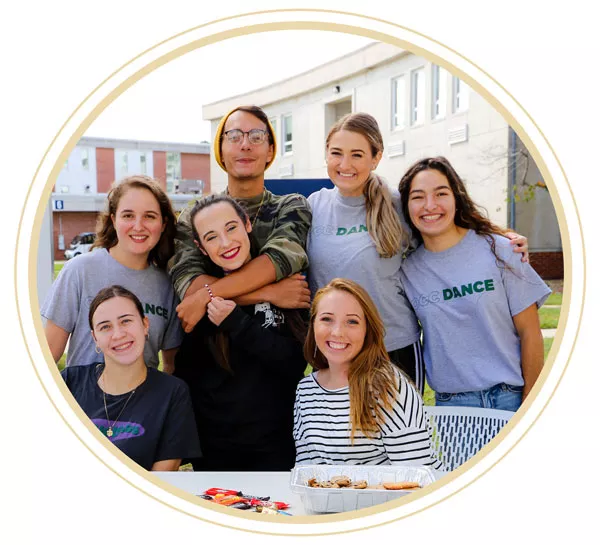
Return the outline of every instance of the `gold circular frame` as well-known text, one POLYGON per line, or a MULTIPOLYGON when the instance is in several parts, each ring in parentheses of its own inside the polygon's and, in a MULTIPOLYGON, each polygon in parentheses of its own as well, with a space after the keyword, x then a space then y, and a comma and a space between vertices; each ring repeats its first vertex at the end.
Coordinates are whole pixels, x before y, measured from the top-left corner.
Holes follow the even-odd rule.
MULTIPOLYGON (((571 197, 580 233, 581 226, 572 192, 558 158, 536 124, 512 95, 483 70, 455 51, 424 35, 388 21, 353 13, 330 10, 298 9, 284 9, 241 14, 210 22, 171 37, 139 54, 110 75, 80 103, 55 136, 41 160, 28 191, 20 222, 15 257, 15 285, 21 329, 26 345, 28 340, 23 323, 23 311, 19 299, 19 251, 27 206, 33 186, 58 139, 88 102, 92 103, 116 79, 125 78, 97 102, 72 134, 54 162, 35 214, 28 260, 28 287, 31 301, 37 301, 36 259, 43 212, 59 172, 74 146, 96 117, 112 102, 138 80, 168 62, 198 48, 234 37, 276 30, 326 30, 364 36, 408 50, 440 65, 460 77, 496 108, 517 133, 532 154, 549 188, 558 219, 565 252, 565 291, 563 308, 570 309, 573 269, 571 241, 564 211, 559 205, 558 192, 550 170, 534 142, 511 111, 472 75, 470 70, 482 74, 508 97, 538 132, 561 172, 571 197), (372 25, 380 23, 402 34, 411 34, 416 40, 410 41, 381 31, 360 27, 359 22, 372 25), (434 45, 464 63, 466 71, 426 48, 416 41, 434 45), (235 26, 236 22, 244 23, 244 19, 262 16, 268 18, 276 16, 282 20, 235 26), (196 30, 216 28, 213 34, 183 44, 196 30), (322 20, 332 16, 356 19, 358 23, 338 23, 322 20), (159 56, 147 63, 143 59, 158 52, 159 56), (288 20, 290 16, 307 20, 288 20)), ((29 346, 27 350, 37 376, 46 394, 65 422, 88 449, 104 464, 134 487, 164 504, 201 520, 226 527, 273 535, 319 535, 348 532, 389 523, 429 508, 452 496, 482 476, 504 457, 505 452, 483 472, 440 499, 395 518, 339 531, 327 529, 323 532, 294 533, 293 529, 306 524, 332 527, 331 523, 359 519, 390 511, 428 496, 471 470, 495 449, 518 424, 536 399, 555 363, 558 346, 564 335, 568 312, 562 311, 555 340, 542 374, 524 405, 492 442, 468 462, 430 487, 405 498, 349 514, 310 516, 267 522, 260 516, 261 525, 269 524, 276 531, 242 528, 202 517, 175 506, 130 480, 114 468, 86 442, 91 437, 134 473, 172 495, 235 520, 257 521, 256 516, 219 506, 208 506, 193 496, 167 484, 140 468, 108 441, 88 419, 73 398, 59 375, 46 343, 38 310, 30 303, 37 338, 56 387, 66 400, 88 433, 86 440, 75 430, 58 407, 38 371, 29 346)), ((572 352, 572 346, 565 366, 546 402, 507 452, 523 438, 544 410, 563 376, 572 352)), ((573 343, 578 336, 583 306, 582 302, 573 343)), ((585 267, 582 272, 585 294, 585 267)), ((586 253, 581 239, 583 258, 586 253)))

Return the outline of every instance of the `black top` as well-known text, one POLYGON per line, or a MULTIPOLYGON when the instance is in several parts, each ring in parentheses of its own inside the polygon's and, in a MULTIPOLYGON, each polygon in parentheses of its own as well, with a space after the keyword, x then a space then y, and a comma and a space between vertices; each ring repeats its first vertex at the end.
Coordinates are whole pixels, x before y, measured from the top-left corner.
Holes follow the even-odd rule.
POLYGON ((134 461, 149 471, 155 462, 174 459, 181 459, 200 455, 200 450, 188 387, 182 380, 163 373, 153 368, 148 368, 146 380, 136 388, 134 394, 128 393, 117 395, 105 394, 109 423, 107 419, 102 392, 97 382, 104 367, 103 363, 90 365, 71 366, 64 369, 61 374, 73 396, 87 415, 103 434, 107 435, 108 425, 112 426, 113 433, 109 440, 134 461))
POLYGON ((185 380, 190 387, 203 456, 202 460, 192 460, 195 470, 230 471, 284 471, 293 468, 295 457, 293 434, 293 411, 296 385, 303 376, 306 365, 302 350, 302 343, 291 336, 282 312, 268 303, 245 307, 237 306, 218 328, 205 317, 190 334, 186 335, 175 359, 175 374, 185 380), (228 339, 230 372, 220 366, 215 356, 214 345, 210 340, 219 331, 226 332, 228 339))

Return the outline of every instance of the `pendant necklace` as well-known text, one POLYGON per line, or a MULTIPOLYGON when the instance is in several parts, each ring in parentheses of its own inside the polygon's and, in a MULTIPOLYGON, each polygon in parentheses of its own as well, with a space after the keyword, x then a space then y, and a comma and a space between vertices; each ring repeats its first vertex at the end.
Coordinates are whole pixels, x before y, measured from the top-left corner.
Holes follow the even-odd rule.
MULTIPOLYGON (((121 416, 127 405, 136 391, 135 389, 131 392, 124 405, 117 417, 111 425, 108 413, 106 399, 106 394, 103 388, 103 398, 106 417, 108 425, 108 428, 106 434, 110 439, 113 435, 113 427, 117 422, 121 416)), ((102 376, 103 387, 105 387, 104 377, 102 376)))

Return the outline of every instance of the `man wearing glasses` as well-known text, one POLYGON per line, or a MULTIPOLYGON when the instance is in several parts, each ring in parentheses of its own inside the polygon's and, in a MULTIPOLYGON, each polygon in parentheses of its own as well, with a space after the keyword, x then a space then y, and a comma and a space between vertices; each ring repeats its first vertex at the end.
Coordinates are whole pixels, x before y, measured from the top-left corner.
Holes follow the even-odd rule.
POLYGON ((240 202, 249 213, 253 235, 260 249, 260 255, 240 269, 220 279, 209 275, 211 261, 199 252, 193 242, 189 218, 191 207, 186 208, 179 217, 175 253, 171 261, 169 272, 181 302, 177 310, 185 331, 189 333, 204 315, 212 296, 236 300, 237 304, 248 305, 266 301, 282 308, 310 308, 310 293, 304 277, 298 273, 307 268, 308 260, 305 251, 306 241, 312 218, 309 206, 305 198, 297 194, 276 196, 264 188, 264 174, 275 158, 276 142, 273 130, 264 111, 256 106, 244 106, 236 108, 224 116, 215 133, 214 152, 217 163, 228 175, 227 193, 240 202))

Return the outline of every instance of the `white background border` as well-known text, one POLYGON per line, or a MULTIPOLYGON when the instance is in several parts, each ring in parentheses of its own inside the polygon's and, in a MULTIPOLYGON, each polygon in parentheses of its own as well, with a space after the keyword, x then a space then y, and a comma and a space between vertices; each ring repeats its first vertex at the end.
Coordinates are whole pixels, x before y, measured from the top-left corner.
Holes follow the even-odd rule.
MULTIPOLYGON (((205 539, 210 533, 231 534, 246 540, 270 538, 216 528, 176 512, 139 493, 96 460, 67 429, 46 398, 30 366, 16 324, 14 307, 8 306, 4 329, 7 350, 3 436, 9 439, 9 448, 2 449, 10 475, 7 481, 16 513, 0 531, 10 534, 33 515, 38 522, 26 528, 38 542, 52 535, 62 535, 63 544, 84 536, 89 543, 105 542, 108 536, 88 529, 100 523, 108 524, 110 536, 120 541, 143 538, 155 542, 202 533, 205 539)), ((80 5, 66 2, 65 12, 60 11, 59 3, 22 14, 24 25, 13 29, 11 50, 19 54, 8 61, 14 84, 3 103, 3 118, 9 117, 10 133, 2 135, 3 149, 9 152, 7 206, 7 240, 15 240, 19 210, 38 162, 55 133, 77 104, 101 79, 142 50, 192 25, 249 9, 202 13, 173 16, 177 2, 139 27, 139 35, 112 18, 94 14, 99 29, 82 28, 80 5), (77 78, 60 71, 67 55, 80 61, 82 69, 77 78), (48 28, 49 12, 58 10, 59 21, 54 28, 48 28)), ((565 32, 569 14, 545 12, 534 43, 528 43, 532 20, 542 20, 541 15, 521 8, 517 19, 507 1, 502 8, 513 15, 505 19, 501 13, 482 14, 478 3, 454 2, 453 7, 471 4, 465 11, 487 20, 474 22, 444 17, 443 7, 435 10, 437 23, 423 17, 424 5, 401 14, 367 11, 348 2, 343 9, 387 19, 417 29, 460 51, 506 85, 536 120, 556 150, 568 175, 584 220, 594 200, 589 191, 590 178, 598 178, 590 162, 594 152, 584 136, 586 127, 597 126, 598 114, 585 75, 596 71, 584 61, 592 56, 591 32, 585 33, 586 18, 576 18, 580 27, 575 36, 565 32), (573 46, 586 35, 591 43, 573 46), (586 170, 582 172, 580 158, 587 157, 586 170), (591 102, 585 109, 586 96, 591 102)), ((538 423, 514 451, 485 477, 443 504, 395 524, 370 531, 382 537, 400 525, 403 536, 441 536, 445 527, 445 541, 456 542, 467 524, 470 535, 506 537, 507 527, 517 528, 521 539, 529 532, 556 536, 568 526, 560 523, 566 513, 579 519, 578 530, 585 527, 586 504, 580 484, 585 473, 574 471, 573 465, 591 461, 578 446, 589 433, 584 423, 586 403, 591 403, 594 366, 584 363, 594 341, 591 328, 584 319, 581 337, 563 384, 538 423), (573 498, 557 512, 557 485, 547 477, 549 472, 560 460, 569 464, 572 485, 564 492, 573 498)), ((269 2, 254 2, 252 9, 269 8, 269 2)), ((136 12, 129 6, 120 8, 133 18, 136 12)), ((569 323, 566 339, 578 325, 569 323)), ((11 293, 10 270, 5 282, 11 293)), ((101 8, 118 8, 108 1, 101 8)), ((596 293, 588 286, 588 299, 596 293)))

